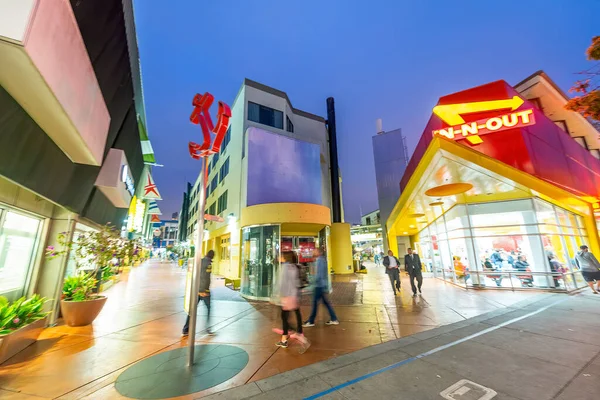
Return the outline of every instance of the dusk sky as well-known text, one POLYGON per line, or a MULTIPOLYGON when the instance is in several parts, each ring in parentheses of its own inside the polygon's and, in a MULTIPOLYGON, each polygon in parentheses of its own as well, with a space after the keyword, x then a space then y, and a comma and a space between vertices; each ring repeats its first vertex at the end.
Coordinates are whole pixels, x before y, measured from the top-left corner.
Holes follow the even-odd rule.
POLYGON ((500 79, 515 84, 541 68, 566 92, 578 77, 575 73, 589 67, 584 54, 592 37, 599 35, 600 0, 555 1, 551 0, 503 1, 390 0, 386 1, 324 0, 284 1, 280 0, 258 1, 136 0, 136 19, 149 133, 160 168, 154 168, 154 177, 163 198, 159 204, 165 219, 180 209, 185 183, 195 181, 201 164, 188 156, 187 142, 200 139, 200 128, 189 124, 193 94, 209 91, 219 100, 232 103, 245 77, 287 92, 294 107, 326 117, 326 97, 334 96, 336 103, 340 166, 343 174, 343 195, 346 218, 349 222, 359 222, 360 208, 365 213, 378 208, 371 138, 375 133, 375 120, 382 117, 384 130, 403 129, 411 155, 439 96, 500 79))

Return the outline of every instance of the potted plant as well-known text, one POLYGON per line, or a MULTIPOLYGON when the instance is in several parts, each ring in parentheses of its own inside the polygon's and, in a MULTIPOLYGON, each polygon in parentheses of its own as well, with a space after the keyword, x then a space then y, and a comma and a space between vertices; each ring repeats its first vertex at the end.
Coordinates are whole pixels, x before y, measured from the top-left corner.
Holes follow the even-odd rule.
POLYGON ((63 285, 63 290, 60 305, 61 313, 66 324, 73 327, 78 326, 83 326, 91 324, 102 310, 107 299, 105 296, 98 295, 93 292, 98 282, 92 274, 80 273, 78 275, 66 278, 63 285))
POLYGON ((45 325, 47 313, 43 311, 43 305, 47 300, 37 295, 35 295, 28 299, 23 297, 10 304, 6 297, 0 296, 0 364, 35 342, 38 338, 45 325))
POLYGON ((108 282, 113 283, 123 264, 134 262, 139 252, 137 242, 119 237, 117 230, 109 224, 97 231, 89 231, 78 233, 70 241, 66 232, 59 233, 57 240, 63 250, 58 250, 51 246, 46 249, 46 256, 50 259, 63 255, 73 256, 76 266, 76 275, 65 278, 60 306, 62 315, 67 325, 72 326, 82 326, 91 324, 100 312, 106 301, 106 297, 96 294, 108 288, 108 282))

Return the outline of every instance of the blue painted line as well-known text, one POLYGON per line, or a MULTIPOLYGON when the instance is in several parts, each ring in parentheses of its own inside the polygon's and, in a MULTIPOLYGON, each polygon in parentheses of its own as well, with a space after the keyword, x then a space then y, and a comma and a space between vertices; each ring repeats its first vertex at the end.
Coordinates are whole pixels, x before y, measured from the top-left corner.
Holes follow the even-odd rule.
POLYGON ((470 340, 474 338, 488 333, 540 313, 554 306, 567 300, 566 298, 557 301, 525 315, 504 322, 498 325, 490 327, 450 343, 438 347, 428 351, 375 371, 361 376, 339 385, 305 398, 303 400, 315 400, 339 390, 388 371, 402 366, 416 360, 421 359, 438 352, 470 340))

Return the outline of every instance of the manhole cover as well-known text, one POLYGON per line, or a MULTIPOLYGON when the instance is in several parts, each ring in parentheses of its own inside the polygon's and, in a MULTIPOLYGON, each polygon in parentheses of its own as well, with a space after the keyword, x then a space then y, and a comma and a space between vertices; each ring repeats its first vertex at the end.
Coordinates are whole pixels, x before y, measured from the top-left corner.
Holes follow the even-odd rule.
POLYGON ((247 352, 240 348, 228 345, 209 345, 195 345, 195 352, 196 362, 192 368, 188 368, 187 363, 188 351, 187 347, 157 354, 141 361, 131 366, 118 377, 115 386, 117 391, 124 396, 137 399, 161 399, 186 395, 204 390, 220 384, 234 377, 245 368, 249 359, 247 352))

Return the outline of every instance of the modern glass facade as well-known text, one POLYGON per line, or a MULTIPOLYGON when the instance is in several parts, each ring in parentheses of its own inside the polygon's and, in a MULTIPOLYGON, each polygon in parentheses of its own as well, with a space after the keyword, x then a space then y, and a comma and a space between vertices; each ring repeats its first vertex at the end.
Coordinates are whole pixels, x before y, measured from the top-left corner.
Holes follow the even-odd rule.
POLYGON ((280 231, 281 229, 279 225, 263 225, 243 228, 241 244, 241 255, 242 271, 241 294, 249 298, 263 300, 267 300, 271 298, 273 288, 276 287, 276 277, 278 276, 280 255, 280 231))
POLYGON ((10 300, 15 300, 25 294, 31 275, 39 242, 42 223, 41 219, 0 206, 0 295, 6 297, 10 300))
POLYGON ((486 203, 458 204, 444 213, 415 237, 415 245, 423 260, 425 267, 436 277, 462 286, 478 288, 536 288, 564 290, 571 290, 585 285, 574 259, 580 245, 588 243, 587 232, 582 217, 538 198, 486 203))

